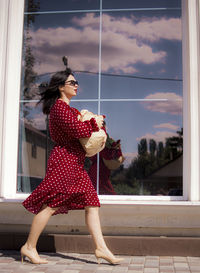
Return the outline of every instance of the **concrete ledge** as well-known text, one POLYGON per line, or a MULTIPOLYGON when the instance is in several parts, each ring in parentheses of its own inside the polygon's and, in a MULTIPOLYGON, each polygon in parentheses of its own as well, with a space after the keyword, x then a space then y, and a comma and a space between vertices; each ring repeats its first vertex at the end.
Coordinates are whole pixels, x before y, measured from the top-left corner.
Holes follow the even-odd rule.
MULTIPOLYGON (((200 237, 154 237, 146 236, 148 237, 140 236, 104 236, 105 240, 110 249, 116 254, 127 255, 144 256, 148 255, 157 256, 200 256, 200 237)), ((38 251, 53 252, 88 253, 94 253, 94 248, 91 236, 87 235, 74 235, 52 234, 45 234, 40 237, 38 244, 38 251)), ((26 240, 27 234, 0 233, 0 249, 5 250, 19 250, 21 246, 26 240)))

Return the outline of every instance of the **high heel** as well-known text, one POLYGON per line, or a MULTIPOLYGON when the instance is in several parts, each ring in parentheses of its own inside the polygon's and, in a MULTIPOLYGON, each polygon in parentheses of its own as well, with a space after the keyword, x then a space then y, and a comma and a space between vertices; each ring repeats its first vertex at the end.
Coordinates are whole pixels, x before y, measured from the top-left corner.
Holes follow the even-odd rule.
POLYGON ((23 265, 23 259, 24 255, 22 253, 21 256, 21 261, 23 265))
POLYGON ((111 264, 116 265, 114 264, 118 264, 125 259, 121 258, 119 258, 113 257, 113 258, 108 256, 102 251, 98 249, 96 249, 95 252, 95 254, 98 264, 100 264, 100 260, 101 258, 105 260, 111 264))
POLYGON ((44 259, 41 259, 39 256, 39 258, 35 255, 37 254, 33 252, 35 251, 30 250, 25 246, 26 245, 22 246, 20 251, 21 255, 21 261, 23 265, 24 257, 28 257, 31 263, 36 264, 44 264, 48 263, 48 261, 44 259))

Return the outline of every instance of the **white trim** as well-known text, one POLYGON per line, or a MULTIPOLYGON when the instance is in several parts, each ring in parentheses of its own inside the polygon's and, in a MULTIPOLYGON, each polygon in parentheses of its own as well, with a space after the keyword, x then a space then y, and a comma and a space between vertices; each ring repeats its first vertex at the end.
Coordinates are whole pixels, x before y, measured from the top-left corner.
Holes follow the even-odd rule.
MULTIPOLYGON (((0 168, 0 176, 1 178, 2 163, 2 159, 3 139, 3 125, 4 105, 4 98, 5 92, 4 94, 5 80, 5 75, 6 61, 6 57, 7 33, 8 19, 9 5, 9 1, 5 0, 0 1, 0 42, 1 40, 0 47, 0 99, 0 148, 0 163, 1 161, 0 168)), ((1 189, 2 179, 0 181, 0 196, 2 195, 1 193, 1 189)))
POLYGON ((200 137, 199 130, 199 90, 198 79, 199 75, 198 66, 198 37, 199 29, 197 23, 198 23, 197 14, 198 7, 197 6, 197 0, 188 0, 188 19, 189 35, 188 39, 189 49, 189 67, 188 72, 190 81, 189 82, 190 102, 189 100, 190 106, 190 150, 191 148, 190 155, 190 181, 191 181, 189 198, 191 201, 195 201, 199 200, 200 196, 200 189, 199 185, 200 177, 200 162, 199 153, 200 149, 199 144, 200 137))
MULTIPOLYGON (((142 197, 142 201, 146 202, 147 201, 154 201, 152 200, 159 201, 177 201, 177 200, 181 201, 185 201, 183 197, 184 196, 164 196, 146 195, 99 195, 100 202, 104 202, 103 203, 108 201, 115 202, 128 202, 128 203, 141 201, 141 197, 142 197)), ((16 200, 24 200, 31 194, 29 193, 16 193, 15 196, 16 200)))
MULTIPOLYGON (((200 0, 196 0, 197 2, 197 7, 196 11, 197 15, 197 50, 198 50, 197 54, 198 70, 197 75, 198 73, 198 90, 199 98, 198 96, 199 106, 198 113, 198 117, 200 117, 200 4, 200 0)), ((200 129, 200 118, 199 119, 199 131, 200 129)), ((200 144, 199 146, 199 157, 200 155, 200 144)), ((200 193, 199 191, 199 195, 200 197, 200 193)), ((200 186, 199 189, 200 191, 200 186)), ((199 133, 200 135, 200 132, 199 133)), ((200 139, 199 140, 200 142, 200 139)), ((200 184, 200 181, 199 182, 200 184)))
POLYGON ((20 0, 10 0, 9 10, 8 27, 7 53, 6 64, 5 90, 3 130, 3 140, 2 163, 2 196, 8 198, 16 198, 16 188, 17 166, 18 138, 19 110, 19 96, 20 84, 21 74, 20 76, 21 68, 22 37, 23 29, 23 21, 24 1, 20 0))
MULTIPOLYGON (((21 200, 25 199, 30 194, 22 194, 16 193, 17 160, 18 140, 18 131, 19 109, 20 102, 19 99, 21 63, 21 57, 23 25, 23 15, 24 1, 18 0, 10 0, 8 30, 8 40, 7 45, 8 53, 6 61, 7 66, 6 70, 5 87, 5 99, 4 104, 5 108, 4 115, 3 141, 2 166, 2 182, 3 180, 2 192, 3 200, 7 200, 19 198, 21 200)), ((196 85, 191 85, 191 77, 187 76, 186 79, 186 86, 184 92, 186 99, 184 103, 184 136, 186 136, 184 143, 184 149, 187 149, 184 153, 184 197, 162 196, 114 196, 100 196, 101 203, 123 204, 124 202, 128 204, 133 204, 141 199, 145 202, 160 202, 173 202, 173 200, 188 200, 187 185, 187 180, 192 182, 188 186, 192 188, 193 180, 195 184, 190 195, 189 193, 190 200, 199 200, 199 192, 195 194, 197 183, 199 188, 199 169, 197 172, 197 168, 199 161, 199 127, 195 129, 198 122, 198 115, 195 116, 198 110, 198 99, 196 100, 197 93, 196 90, 196 85), (191 89, 196 98, 190 101, 189 91, 191 89), (194 159, 198 159, 198 162, 193 166, 194 159), (193 111, 190 116, 191 107, 193 107, 193 111), (191 174, 187 171, 192 168, 191 174), (187 106, 190 102, 190 108, 187 106)), ((191 75, 193 71, 189 71, 188 67, 192 67, 195 60, 195 51, 191 56, 191 43, 196 41, 195 36, 197 31, 197 27, 193 25, 195 20, 192 16, 198 0, 183 0, 184 16, 190 18, 185 20, 186 39, 188 38, 187 34, 188 22, 189 20, 189 32, 192 31, 190 45, 190 55, 186 56, 184 76, 191 75), (193 61, 190 61, 190 66, 188 64, 191 57, 193 61), (190 10, 187 14, 189 7, 190 5, 190 10)))
MULTIPOLYGON (((101 203, 101 205, 113 204, 114 205, 140 205, 144 206, 148 205, 163 206, 189 206, 195 206, 200 207, 200 201, 182 201, 184 200, 176 201, 171 201, 171 202, 164 200, 147 200, 129 201, 107 200, 103 200, 99 203, 101 203)), ((0 203, 22 203, 25 198, 15 198, 8 199, 4 198, 0 198, 0 203)))
POLYGON ((189 86, 189 51, 188 38, 189 34, 188 23, 188 13, 187 0, 182 0, 182 56, 183 66, 182 64, 183 70, 183 124, 183 194, 184 200, 188 200, 189 198, 189 191, 191 182, 190 177, 191 177, 190 172, 190 164, 191 160, 190 153, 190 112, 189 103, 190 99, 189 86))

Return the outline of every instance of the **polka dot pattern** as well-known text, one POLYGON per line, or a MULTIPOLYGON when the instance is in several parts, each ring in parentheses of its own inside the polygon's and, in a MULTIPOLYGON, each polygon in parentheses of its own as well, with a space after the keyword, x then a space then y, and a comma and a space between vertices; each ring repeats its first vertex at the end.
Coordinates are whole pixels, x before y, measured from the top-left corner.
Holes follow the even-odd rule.
MULTIPOLYGON (((100 158, 99 165, 99 194, 102 195, 115 195, 116 193, 112 185, 110 180, 111 170, 108 169, 104 163, 103 158, 110 160, 114 159, 119 158, 122 154, 121 148, 117 149, 113 148, 109 148, 105 147, 99 154, 99 160, 100 158)), ((88 172, 88 174, 95 188, 97 187, 97 155, 94 156, 89 158, 92 162, 92 164, 88 172)))
POLYGON ((100 207, 100 203, 97 194, 91 181, 87 173, 84 169, 85 153, 79 141, 79 138, 90 137, 93 131, 98 131, 98 126, 95 121, 96 120, 82 122, 77 119, 79 113, 78 110, 70 106, 62 100, 57 100, 51 109, 50 116, 49 126, 51 138, 56 144, 49 158, 45 178, 41 183, 23 203, 23 206, 32 213, 37 214, 45 203, 50 207, 59 207, 54 213, 54 215, 62 213, 68 213, 68 210, 82 209, 86 206, 96 206, 100 207))

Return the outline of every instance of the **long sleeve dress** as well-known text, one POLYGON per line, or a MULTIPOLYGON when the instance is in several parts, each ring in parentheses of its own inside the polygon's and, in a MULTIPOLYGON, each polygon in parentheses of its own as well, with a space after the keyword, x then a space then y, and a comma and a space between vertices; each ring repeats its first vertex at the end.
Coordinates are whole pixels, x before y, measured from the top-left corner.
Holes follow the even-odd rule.
POLYGON ((77 109, 71 107, 64 101, 57 99, 57 100, 51 109, 49 123, 50 135, 52 139, 56 144, 52 151, 48 160, 47 168, 45 178, 41 183, 29 196, 23 203, 23 206, 32 213, 37 214, 40 210, 43 204, 53 208, 58 208, 53 215, 61 213, 68 213, 68 210, 82 209, 86 206, 100 206, 100 203, 97 194, 91 181, 87 173, 84 169, 85 152, 80 143, 78 138, 91 137, 92 132, 100 130, 97 125, 95 119, 83 122, 79 121, 77 117, 79 113, 77 109))

